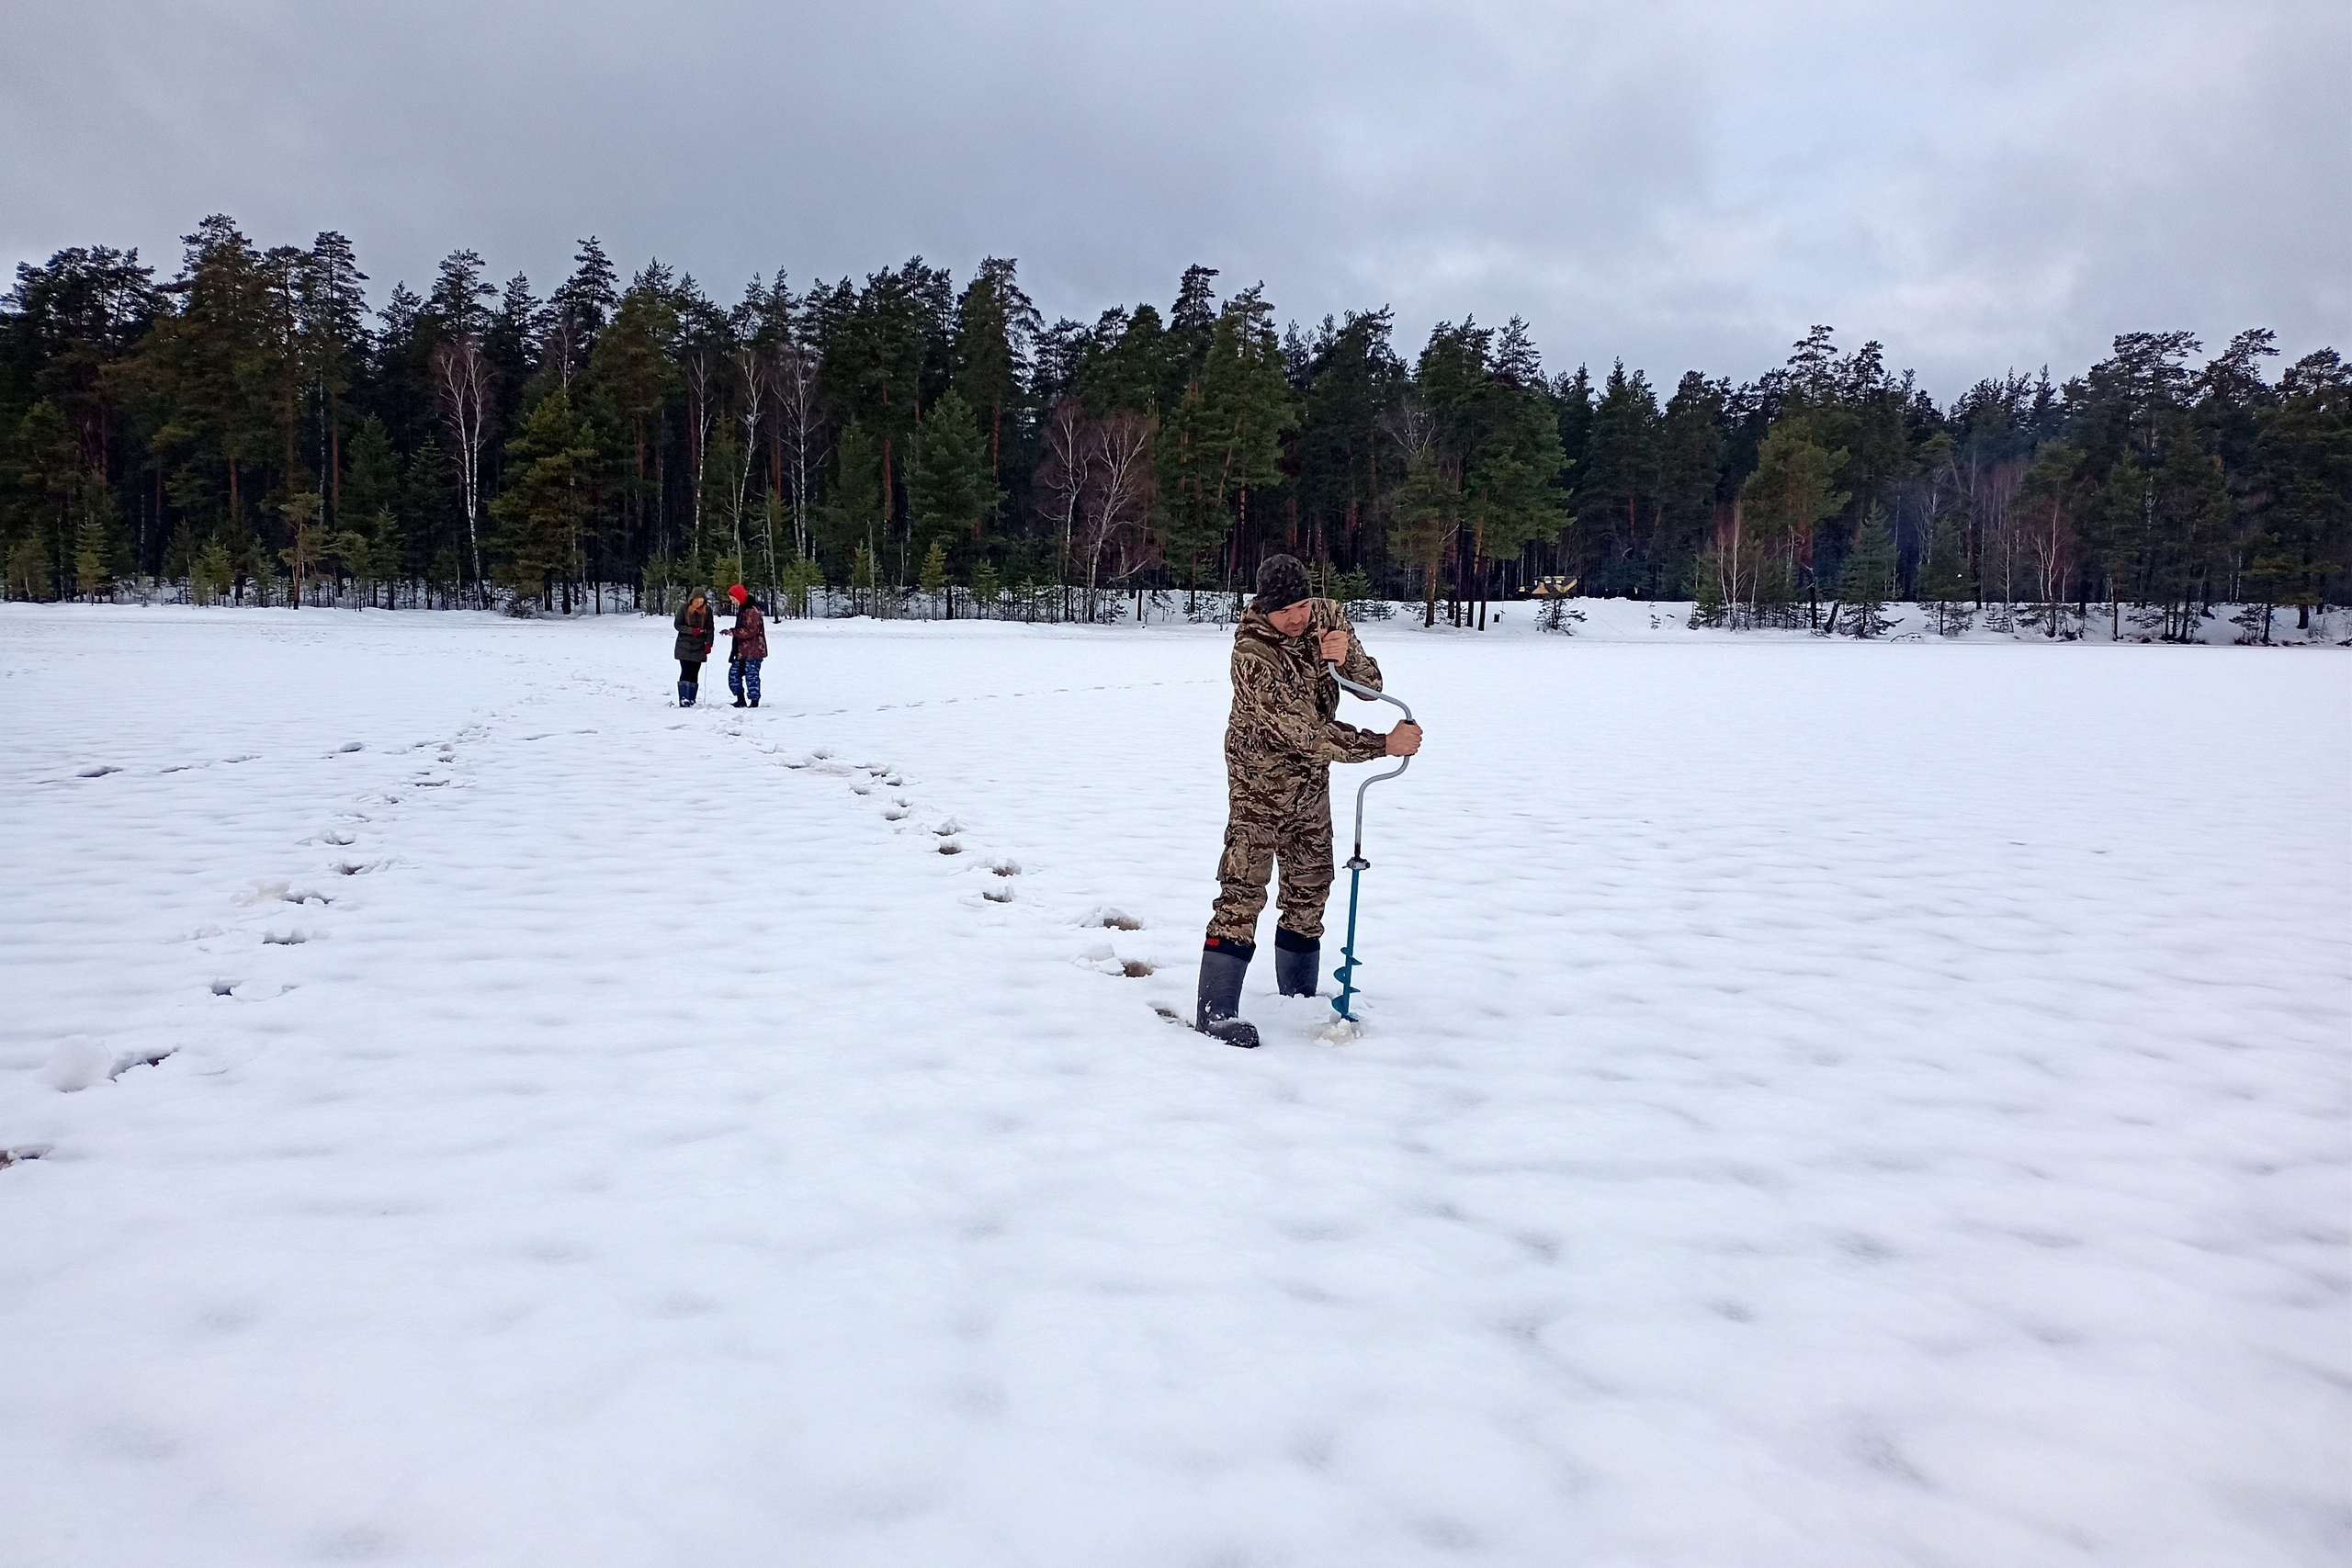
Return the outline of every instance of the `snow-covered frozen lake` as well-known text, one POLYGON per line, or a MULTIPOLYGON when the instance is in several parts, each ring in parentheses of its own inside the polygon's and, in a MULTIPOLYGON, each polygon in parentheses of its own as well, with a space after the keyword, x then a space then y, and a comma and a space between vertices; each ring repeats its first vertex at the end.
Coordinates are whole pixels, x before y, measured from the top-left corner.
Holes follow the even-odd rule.
POLYGON ((2352 1546, 2352 658, 2335 650, 1567 639, 1367 626, 1366 643, 1429 726, 1424 759, 1371 797, 1360 1039, 1326 1044, 1327 1003, 1277 1000, 1261 961, 1248 1002, 1269 1046, 1239 1053, 1182 1030, 1221 828, 1225 635, 1216 629, 780 624, 761 711, 672 708, 666 621, 6 605, 0 613, 0 1564, 251 1568, 303 1563, 1207 1568, 1211 1565, 2343 1565, 2352 1546))

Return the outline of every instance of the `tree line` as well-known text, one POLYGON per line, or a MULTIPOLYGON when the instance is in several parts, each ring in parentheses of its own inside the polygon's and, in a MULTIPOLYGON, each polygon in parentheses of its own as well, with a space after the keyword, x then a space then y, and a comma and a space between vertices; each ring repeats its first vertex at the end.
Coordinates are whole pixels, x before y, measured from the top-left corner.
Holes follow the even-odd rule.
POLYGON ((523 275, 495 285, 476 252, 453 252, 423 295, 397 283, 379 308, 344 235, 264 249, 219 215, 198 225, 167 281, 132 252, 88 246, 22 265, 0 308, 0 549, 12 598, 107 597, 124 583, 170 584, 196 599, 577 609, 662 604, 675 586, 743 581, 803 611, 820 588, 881 614, 919 594, 950 613, 1000 613, 1012 599, 1091 618, 1120 592, 1234 592, 1274 549, 1299 555, 1342 597, 1417 600, 1425 618, 1483 626, 1490 598, 1577 594, 1692 601, 1700 622, 1873 631, 1889 599, 1930 604, 1945 630, 1973 619, 2072 637, 2100 613, 2154 637, 2186 637, 2219 604, 2311 614, 2343 598, 2352 549, 2352 371, 2329 349, 2278 367, 2271 332, 2247 330, 2210 358, 2188 333, 2128 333, 2079 378, 2004 374, 1940 406, 1872 342, 1847 353, 1815 326, 1782 365, 1741 384, 1689 371, 1664 396, 1638 368, 1546 375, 1526 323, 1441 322, 1408 362, 1385 308, 1282 327, 1261 286, 1218 297, 1215 269, 1189 267, 1166 310, 1148 301, 1046 323, 1009 260, 988 258, 964 284, 918 257, 856 280, 752 279, 732 305, 657 260, 623 279, 594 238, 543 299, 523 275))

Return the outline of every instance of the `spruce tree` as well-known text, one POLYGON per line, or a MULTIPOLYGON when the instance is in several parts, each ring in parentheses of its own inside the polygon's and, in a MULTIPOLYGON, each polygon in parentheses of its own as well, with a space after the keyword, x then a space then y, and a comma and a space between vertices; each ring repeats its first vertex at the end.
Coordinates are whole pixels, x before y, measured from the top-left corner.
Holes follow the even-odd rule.
POLYGON ((983 557, 974 562, 967 571, 968 591, 976 616, 985 617, 995 606, 1002 588, 1001 578, 996 567, 983 557))
POLYGON ((190 574, 190 596, 198 605, 209 605, 231 591, 235 574, 228 548, 216 537, 206 541, 196 555, 190 574))
POLYGON ((853 420, 842 432, 837 446, 835 470, 818 514, 820 543, 838 570, 848 566, 856 548, 864 548, 871 558, 877 548, 881 531, 886 526, 880 449, 861 423, 853 420))
POLYGON ((1002 499, 990 476, 989 451, 970 408, 960 394, 950 389, 925 412, 915 440, 910 483, 914 543, 927 552, 952 540, 979 540, 1002 499))
POLYGON ((1835 592, 1851 612, 1851 632, 1858 638, 1874 637, 1892 625, 1883 614, 1892 588, 1897 558, 1894 543, 1879 509, 1874 506, 1867 515, 1860 532, 1839 573, 1835 592))
POLYGON ((1919 569, 1917 589, 1917 602, 1933 610, 1939 635, 1952 636, 1967 629, 1972 615, 1967 604, 1974 590, 1958 523, 1948 514, 1938 521, 1932 533, 1928 553, 1919 569))

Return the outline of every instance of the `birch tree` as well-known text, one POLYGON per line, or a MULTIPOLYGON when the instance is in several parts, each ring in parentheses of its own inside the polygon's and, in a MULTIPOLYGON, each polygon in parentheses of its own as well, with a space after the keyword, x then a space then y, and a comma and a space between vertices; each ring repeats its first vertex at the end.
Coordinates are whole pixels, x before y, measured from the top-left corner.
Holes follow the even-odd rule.
POLYGON ((1125 579, 1148 561, 1148 536, 1144 527, 1152 513, 1157 494, 1157 473, 1153 449, 1157 421, 1152 416, 1129 410, 1116 410, 1086 426, 1081 439, 1085 526, 1082 539, 1087 567, 1086 620, 1094 622, 1106 554, 1114 559, 1113 580, 1125 579))
POLYGON ((443 341, 434 351, 432 360, 434 385, 442 417, 453 441, 452 457, 457 468, 467 530, 469 562, 478 593, 485 606, 489 604, 487 581, 482 574, 480 541, 481 466, 492 412, 492 373, 478 333, 467 333, 443 341))

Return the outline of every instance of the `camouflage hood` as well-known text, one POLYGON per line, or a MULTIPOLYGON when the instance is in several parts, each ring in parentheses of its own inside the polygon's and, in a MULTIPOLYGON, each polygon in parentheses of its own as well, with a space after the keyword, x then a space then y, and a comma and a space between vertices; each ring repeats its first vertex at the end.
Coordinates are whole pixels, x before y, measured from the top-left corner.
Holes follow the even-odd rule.
POLYGON ((1363 649, 1337 603, 1316 598, 1307 631, 1297 637, 1284 637, 1263 613, 1246 611, 1236 631, 1232 664, 1233 701, 1226 740, 1228 764, 1263 769, 1326 766, 1329 762, 1369 761, 1385 753, 1385 736, 1336 721, 1340 691, 1324 669, 1317 649, 1318 635, 1327 630, 1345 630, 1349 645, 1340 670, 1351 681, 1378 690, 1382 682, 1378 666, 1363 649))

